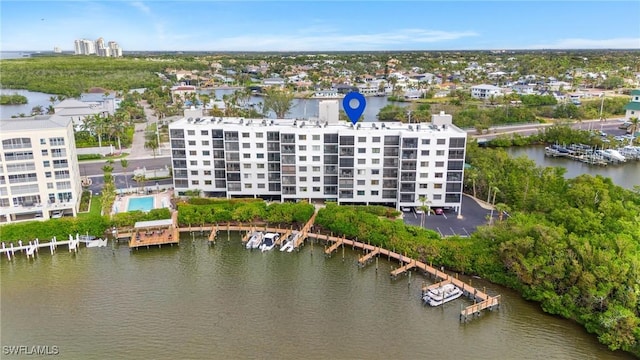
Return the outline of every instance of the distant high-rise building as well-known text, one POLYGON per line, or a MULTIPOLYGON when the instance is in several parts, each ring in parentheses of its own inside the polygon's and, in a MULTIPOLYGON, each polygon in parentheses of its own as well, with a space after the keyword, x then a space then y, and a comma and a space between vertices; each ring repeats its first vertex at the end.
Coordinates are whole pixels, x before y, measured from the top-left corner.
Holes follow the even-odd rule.
POLYGON ((54 53, 62 53, 62 51, 60 47, 59 46, 55 46, 53 50, 54 53))
POLYGON ((77 55, 88 55, 95 54, 102 57, 122 57, 122 50, 117 43, 113 41, 109 41, 106 46, 104 39, 101 37, 94 42, 93 41, 84 39, 76 40, 74 46, 76 56, 77 55))

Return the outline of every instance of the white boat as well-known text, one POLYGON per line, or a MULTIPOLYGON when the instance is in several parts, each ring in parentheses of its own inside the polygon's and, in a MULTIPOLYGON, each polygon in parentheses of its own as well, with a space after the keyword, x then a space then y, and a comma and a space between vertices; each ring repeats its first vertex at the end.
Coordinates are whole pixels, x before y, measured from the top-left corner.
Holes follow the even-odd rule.
POLYGON ((258 248, 262 242, 263 238, 263 233, 261 232, 254 232, 249 239, 246 244, 246 249, 251 249, 258 248))
POLYGON ((299 235, 298 231, 294 231, 288 238, 281 246, 280 251, 292 252, 294 249, 295 242, 299 235))
POLYGON ((604 150, 614 161, 621 162, 625 162, 626 160, 626 158, 618 151, 614 149, 606 149, 608 150, 604 150))
POLYGON ((87 248, 100 247, 106 247, 107 245, 107 239, 99 239, 95 240, 92 240, 88 242, 86 242, 86 246, 87 248))
POLYGON ((431 306, 438 306, 450 301, 454 300, 460 297, 464 292, 456 286, 450 283, 448 283, 436 288, 430 289, 423 297, 423 301, 431 306))
POLYGON ((279 239, 280 235, 277 233, 266 233, 264 236, 262 243, 259 247, 262 252, 272 250, 275 246, 275 242, 279 239))

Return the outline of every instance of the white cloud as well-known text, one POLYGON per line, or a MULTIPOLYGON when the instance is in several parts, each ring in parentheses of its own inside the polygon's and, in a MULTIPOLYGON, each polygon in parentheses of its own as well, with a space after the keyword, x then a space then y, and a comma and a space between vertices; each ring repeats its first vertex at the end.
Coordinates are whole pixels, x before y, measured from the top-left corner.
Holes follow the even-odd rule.
POLYGON ((133 1, 135 2, 131 2, 130 5, 138 9, 142 12, 148 15, 152 14, 151 13, 151 9, 141 1, 133 1))
POLYGON ((314 27, 311 27, 292 35, 260 34, 226 37, 204 44, 199 44, 198 48, 207 50, 286 51, 361 50, 373 50, 415 48, 419 45, 442 42, 477 36, 479 35, 472 31, 455 31, 451 32, 435 30, 415 29, 403 29, 396 31, 371 34, 350 34, 346 35, 333 32, 310 31, 314 27))
POLYGON ((553 43, 545 44, 538 44, 527 47, 530 49, 636 49, 640 48, 640 38, 622 38, 600 39, 567 38, 569 39, 561 39, 553 43))

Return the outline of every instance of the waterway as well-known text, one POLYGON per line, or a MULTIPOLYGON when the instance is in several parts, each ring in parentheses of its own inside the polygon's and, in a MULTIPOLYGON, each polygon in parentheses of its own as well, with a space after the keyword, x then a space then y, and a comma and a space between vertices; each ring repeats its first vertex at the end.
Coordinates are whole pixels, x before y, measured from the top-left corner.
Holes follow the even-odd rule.
POLYGON ((530 146, 526 147, 513 147, 506 150, 513 157, 525 156, 535 161, 538 166, 551 167, 562 167, 567 170, 565 176, 567 178, 573 178, 583 174, 589 174, 593 176, 600 175, 604 177, 610 177, 614 184, 630 189, 637 185, 640 185, 640 161, 631 161, 622 164, 603 166, 590 165, 577 161, 565 158, 555 158, 545 156, 544 150, 544 146, 530 146))
POLYGON ((0 105, 0 118, 5 119, 10 118, 13 116, 17 116, 22 113, 26 116, 30 116, 33 108, 38 105, 42 106, 45 111, 51 103, 50 101, 50 97, 55 95, 39 92, 34 92, 26 90, 16 89, 0 89, 0 94, 7 95, 11 95, 16 94, 25 96, 28 100, 28 104, 10 105, 0 105))
POLYGON ((2 305, 1 320, 1 345, 46 345, 59 347, 61 358, 70 359, 199 358, 358 359, 470 358, 484 359, 632 359, 627 354, 609 351, 577 324, 544 314, 536 304, 524 301, 512 291, 475 279, 472 284, 480 288, 485 286, 490 294, 501 294, 503 303, 498 311, 488 312, 465 324, 458 320, 460 308, 472 303, 462 298, 438 308, 423 307, 419 298, 420 287, 427 278, 415 273, 410 277, 391 280, 388 273, 396 264, 381 258, 377 272, 375 262, 360 270, 355 264, 359 253, 346 248, 344 261, 341 250, 331 258, 324 258, 321 246, 306 244, 299 253, 246 251, 236 235, 222 232, 218 243, 210 248, 201 234, 182 234, 180 246, 135 250, 131 251, 124 245, 80 250, 76 255, 61 250, 54 255, 43 252, 33 261, 20 254, 14 261, 0 260, 2 305))

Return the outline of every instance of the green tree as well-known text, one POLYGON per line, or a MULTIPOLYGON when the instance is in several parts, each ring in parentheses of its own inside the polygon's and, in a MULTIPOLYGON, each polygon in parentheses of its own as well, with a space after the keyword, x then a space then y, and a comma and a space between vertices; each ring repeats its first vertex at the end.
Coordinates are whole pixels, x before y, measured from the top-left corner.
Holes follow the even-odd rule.
POLYGON ((128 160, 126 159, 121 159, 120 162, 122 168, 124 173, 126 187, 128 188, 129 187, 128 182, 127 169, 129 165, 128 160))
POLYGON ((266 92, 264 99, 263 106, 263 111, 266 113, 272 111, 275 113, 277 118, 284 118, 286 114, 291 110, 294 94, 290 91, 285 89, 269 88, 266 92))

